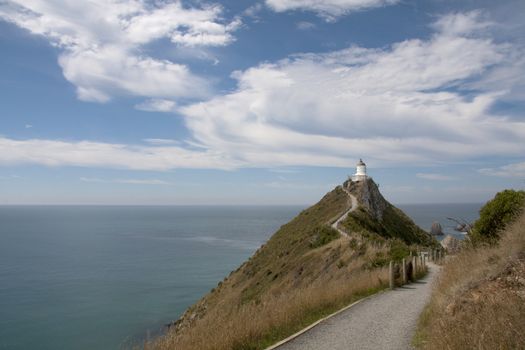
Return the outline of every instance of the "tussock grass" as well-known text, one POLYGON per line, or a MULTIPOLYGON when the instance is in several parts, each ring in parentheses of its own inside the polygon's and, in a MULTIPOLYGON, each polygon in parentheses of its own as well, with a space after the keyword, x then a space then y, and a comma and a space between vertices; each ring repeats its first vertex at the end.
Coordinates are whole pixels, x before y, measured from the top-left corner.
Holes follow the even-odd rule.
POLYGON ((344 281, 336 280, 326 283, 315 283, 309 286, 289 291, 288 293, 277 295, 270 293, 258 303, 246 304, 229 312, 223 308, 218 308, 209 313, 206 318, 196 321, 192 327, 185 332, 178 334, 172 331, 165 336, 155 340, 147 345, 147 349, 175 349, 200 350, 213 349, 217 350, 226 349, 262 349, 296 332, 317 320, 341 308, 354 301, 383 289, 387 286, 388 271, 384 269, 378 269, 373 271, 364 271, 353 274, 351 280, 344 281))
MULTIPOLYGON (((410 252, 404 240, 400 239, 394 242, 389 237, 373 240, 357 236, 350 240, 329 226, 351 207, 351 199, 341 188, 337 187, 322 198, 318 203, 303 211, 295 218, 280 228, 270 240, 198 302, 189 308, 168 332, 145 345, 149 349, 176 349, 181 350, 262 349, 296 332, 304 327, 360 298, 387 287, 388 273, 386 266, 372 263, 391 255, 402 256, 410 252)), ((388 205, 378 193, 373 202, 382 208, 388 205)), ((399 218, 407 230, 417 231, 412 222, 399 218)), ((368 186, 368 182, 364 182, 355 189, 368 186)), ((408 239, 410 245, 421 241, 408 239)))
POLYGON ((476 249, 467 249, 445 263, 440 277, 435 286, 431 301, 421 317, 419 330, 414 340, 416 346, 425 349, 525 349, 525 212, 503 232, 500 242, 497 246, 489 246, 476 249))

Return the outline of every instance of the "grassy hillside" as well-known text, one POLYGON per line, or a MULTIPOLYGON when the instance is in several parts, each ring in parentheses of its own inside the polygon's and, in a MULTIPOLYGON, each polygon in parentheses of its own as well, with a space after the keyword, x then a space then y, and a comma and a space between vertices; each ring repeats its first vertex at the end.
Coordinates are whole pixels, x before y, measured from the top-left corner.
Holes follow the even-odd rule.
POLYGON ((436 243, 429 234, 420 228, 402 211, 385 200, 379 191, 378 186, 374 183, 372 179, 368 179, 363 185, 357 185, 354 183, 350 185, 350 192, 354 194, 362 205, 355 211, 350 214, 343 224, 348 231, 357 233, 369 239, 383 242, 388 239, 396 239, 400 240, 408 245, 414 244, 431 245, 436 243))
POLYGON ((415 341, 421 349, 525 349, 525 213, 521 213, 514 222, 498 234, 501 238, 498 244, 466 249, 446 263, 436 286, 430 303, 420 320, 420 329, 415 341))
MULTIPOLYGON (((385 287, 387 282, 387 273, 382 264, 373 263, 392 254, 405 255, 409 252, 408 246, 401 240, 385 240, 372 242, 367 239, 350 239, 343 237, 329 225, 350 208, 351 202, 348 195, 338 187, 323 197, 318 203, 302 212, 288 224, 284 225, 248 260, 221 282, 208 294, 188 310, 166 335, 151 342, 147 348, 165 349, 261 349, 291 334, 319 318, 332 312, 356 299, 385 287)), ((396 217, 388 214, 381 229, 387 229, 389 220, 395 225, 396 217)), ((416 229, 408 225, 404 228, 416 229)), ((411 237, 405 240, 412 243, 411 237)))

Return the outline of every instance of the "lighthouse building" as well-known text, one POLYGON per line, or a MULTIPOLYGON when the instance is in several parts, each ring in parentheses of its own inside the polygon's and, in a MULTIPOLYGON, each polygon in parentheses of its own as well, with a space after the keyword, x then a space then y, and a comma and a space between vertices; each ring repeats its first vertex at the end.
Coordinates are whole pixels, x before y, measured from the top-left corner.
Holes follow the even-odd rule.
POLYGON ((351 179, 355 182, 365 180, 367 179, 366 168, 366 164, 360 159, 356 166, 356 173, 353 175, 351 179))

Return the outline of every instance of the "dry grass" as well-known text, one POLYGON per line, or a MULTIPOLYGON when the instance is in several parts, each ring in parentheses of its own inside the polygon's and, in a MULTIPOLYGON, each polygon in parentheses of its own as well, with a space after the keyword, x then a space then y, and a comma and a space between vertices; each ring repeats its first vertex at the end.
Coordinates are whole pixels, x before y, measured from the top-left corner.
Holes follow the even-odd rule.
MULTIPOLYGON (((346 193, 338 187, 326 195, 315 205, 301 212, 298 216, 278 230, 264 246, 200 300, 188 309, 168 332, 146 344, 148 349, 215 350, 228 349, 262 349, 292 334, 319 319, 362 297, 373 293, 387 286, 388 271, 378 263, 394 255, 398 258, 410 252, 404 243, 381 240, 356 239, 350 240, 332 232, 328 225, 349 209, 351 202, 346 193)), ((406 221, 405 226, 412 229, 413 223, 406 221)))
POLYGON ((305 288, 293 289, 286 294, 274 295, 268 293, 264 299, 257 303, 246 304, 228 312, 223 308, 218 308, 207 314, 205 318, 195 322, 193 326, 180 334, 171 332, 147 345, 147 349, 185 349, 190 350, 197 349, 201 350, 210 349, 262 349, 292 334, 318 319, 327 315, 356 300, 386 287, 388 275, 387 269, 379 269, 372 271, 364 271, 353 273, 352 278, 344 283, 338 279, 327 283, 315 283, 305 288))
POLYGON ((525 349, 525 212, 517 221, 506 229, 498 246, 466 250, 447 262, 435 287, 431 302, 420 319, 420 329, 415 339, 415 344, 424 349, 525 349))

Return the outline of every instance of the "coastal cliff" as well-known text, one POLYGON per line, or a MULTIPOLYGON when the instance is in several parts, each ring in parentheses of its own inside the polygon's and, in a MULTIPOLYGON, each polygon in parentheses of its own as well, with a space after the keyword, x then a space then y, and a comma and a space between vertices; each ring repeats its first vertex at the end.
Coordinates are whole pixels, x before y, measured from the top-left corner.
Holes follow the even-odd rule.
POLYGON ((149 344, 150 348, 167 349, 255 349, 262 348, 290 334, 325 314, 338 308, 351 301, 385 287, 387 280, 386 262, 390 259, 398 259, 409 254, 418 245, 433 245, 435 241, 400 210, 385 200, 372 178, 357 182, 348 181, 326 194, 318 203, 307 209, 281 228, 245 262, 222 281, 204 297, 184 313, 180 319, 172 323, 167 333, 149 344), (345 212, 347 216, 336 230, 331 227, 345 212), (358 206, 351 213, 351 196, 357 198, 358 206))

